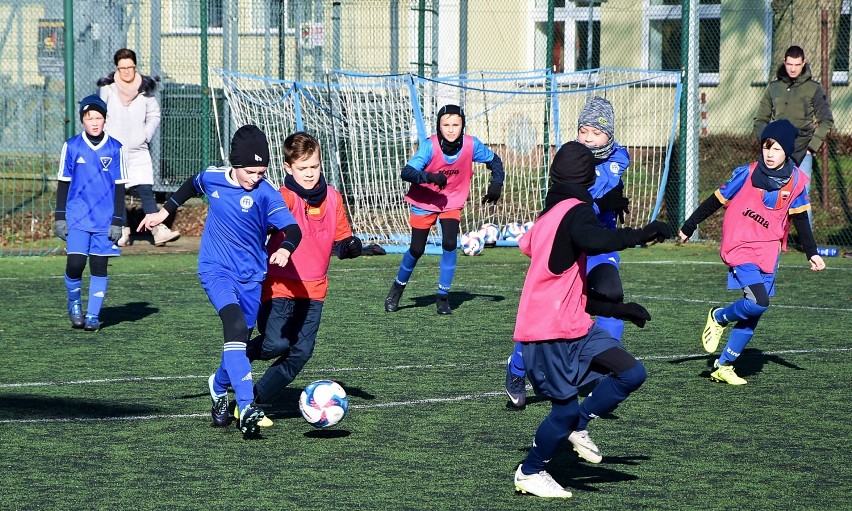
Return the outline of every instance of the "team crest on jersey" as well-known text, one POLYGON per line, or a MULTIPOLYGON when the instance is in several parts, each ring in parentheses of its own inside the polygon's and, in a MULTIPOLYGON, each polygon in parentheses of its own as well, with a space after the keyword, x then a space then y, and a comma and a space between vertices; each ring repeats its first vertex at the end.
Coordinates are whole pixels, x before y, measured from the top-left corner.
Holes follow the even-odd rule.
POLYGON ((104 156, 99 158, 102 165, 102 169, 105 173, 109 171, 109 166, 112 160, 112 157, 104 156))
POLYGON ((611 162, 610 165, 610 171, 614 174, 618 174, 619 170, 619 166, 618 163, 614 162, 611 162))
POLYGON ((244 213, 245 212, 246 212, 253 206, 254 202, 252 197, 248 195, 244 196, 240 199, 240 205, 244 213))

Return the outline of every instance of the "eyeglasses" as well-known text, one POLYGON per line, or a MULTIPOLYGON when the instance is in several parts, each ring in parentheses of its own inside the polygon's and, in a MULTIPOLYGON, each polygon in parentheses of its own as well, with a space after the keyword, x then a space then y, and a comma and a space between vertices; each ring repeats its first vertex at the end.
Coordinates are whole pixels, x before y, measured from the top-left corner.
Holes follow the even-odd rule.
POLYGON ((118 67, 116 68, 120 71, 135 70, 136 68, 136 66, 128 66, 126 67, 118 67))

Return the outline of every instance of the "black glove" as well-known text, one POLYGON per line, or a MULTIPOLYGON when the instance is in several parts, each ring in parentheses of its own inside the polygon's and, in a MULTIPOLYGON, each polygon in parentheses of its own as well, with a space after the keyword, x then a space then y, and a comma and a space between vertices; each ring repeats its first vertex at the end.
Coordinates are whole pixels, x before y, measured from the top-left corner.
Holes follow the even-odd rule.
POLYGON ((608 192, 598 199, 594 199, 594 203, 598 206, 599 212, 612 211, 616 212, 619 224, 624 224, 624 217, 625 213, 629 213, 629 199, 623 195, 623 186, 619 185, 608 192))
POLYGON ((115 225, 111 225, 108 233, 108 237, 113 243, 117 243, 122 236, 122 226, 115 225))
POLYGON ((54 231, 55 235, 61 240, 65 241, 67 239, 68 231, 67 220, 55 220, 54 231))
POLYGON ((486 203, 496 204, 499 199, 501 195, 503 185, 500 183, 491 182, 482 201, 483 204, 486 203))
POLYGON ((426 177, 427 182, 436 185, 441 189, 445 187, 447 183, 447 176, 441 173, 437 173, 427 172, 426 177))
POLYGON ((357 236, 350 236, 350 237, 340 241, 338 247, 338 258, 342 260, 343 259, 356 258, 362 254, 362 241, 357 236))
POLYGON ((613 315, 613 317, 631 322, 640 328, 644 327, 647 321, 651 320, 651 315, 642 305, 633 302, 615 304, 613 315))
POLYGON ((657 220, 655 220, 639 230, 639 241, 642 243, 646 243, 651 241, 662 242, 666 239, 671 238, 673 234, 669 225, 664 222, 657 220))

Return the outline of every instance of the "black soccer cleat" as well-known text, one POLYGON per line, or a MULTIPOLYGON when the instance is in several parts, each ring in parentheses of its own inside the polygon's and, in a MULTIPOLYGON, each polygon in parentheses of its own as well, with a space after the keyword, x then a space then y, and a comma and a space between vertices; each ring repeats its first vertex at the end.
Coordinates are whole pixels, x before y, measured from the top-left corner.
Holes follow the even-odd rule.
POLYGON ((452 314, 452 310, 449 303, 448 295, 436 294, 436 302, 437 314, 442 315, 448 315, 452 314))
POLYGON ((386 298, 384 306, 386 312, 393 312, 397 311, 399 307, 398 304, 406 286, 400 284, 395 280, 392 285, 386 298))
POLYGON ((211 412, 214 427, 224 427, 228 425, 229 416, 228 409, 228 397, 227 392, 223 394, 216 394, 213 388, 213 382, 215 375, 215 373, 208 378, 208 387, 212 403, 211 412))
POLYGON ((239 425, 240 430, 244 435, 245 437, 249 437, 258 435, 260 430, 260 423, 265 417, 264 411, 254 403, 245 406, 240 412, 239 425))

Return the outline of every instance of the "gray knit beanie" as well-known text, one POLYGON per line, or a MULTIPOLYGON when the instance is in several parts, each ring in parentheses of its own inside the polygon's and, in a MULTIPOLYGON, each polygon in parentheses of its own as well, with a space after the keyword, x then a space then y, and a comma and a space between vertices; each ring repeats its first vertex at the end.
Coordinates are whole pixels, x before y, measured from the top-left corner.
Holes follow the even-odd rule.
POLYGON ((608 142, 604 146, 598 147, 589 147, 592 151, 597 159, 605 159, 609 157, 612 152, 615 132, 614 117, 614 111, 612 105, 607 99, 593 95, 588 101, 581 111, 579 116, 577 130, 584 126, 590 126, 604 133, 608 136, 608 142))

